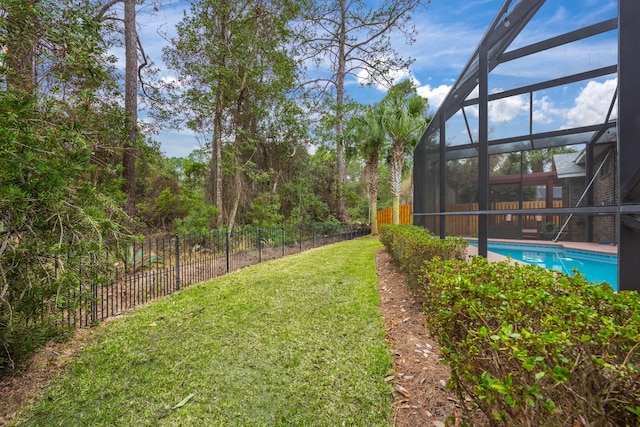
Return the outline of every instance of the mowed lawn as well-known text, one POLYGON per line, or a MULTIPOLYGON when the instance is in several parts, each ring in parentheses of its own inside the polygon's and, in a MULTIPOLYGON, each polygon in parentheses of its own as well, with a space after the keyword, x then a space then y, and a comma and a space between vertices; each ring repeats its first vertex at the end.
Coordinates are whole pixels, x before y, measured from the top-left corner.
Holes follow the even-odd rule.
POLYGON ((98 336, 48 389, 44 396, 19 417, 18 425, 39 426, 335 426, 392 426, 392 388, 385 380, 392 366, 380 310, 374 254, 381 246, 377 240, 365 238, 331 245, 256 266, 195 286, 146 306, 109 324, 99 332, 98 336))

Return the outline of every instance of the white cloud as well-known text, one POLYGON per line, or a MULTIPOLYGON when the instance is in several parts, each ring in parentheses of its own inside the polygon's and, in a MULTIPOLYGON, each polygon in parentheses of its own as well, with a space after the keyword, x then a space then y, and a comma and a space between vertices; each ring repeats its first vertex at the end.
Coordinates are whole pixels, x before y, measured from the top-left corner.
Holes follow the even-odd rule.
POLYGON ((544 96, 538 99, 534 99, 533 106, 533 121, 537 123, 546 124, 550 124, 554 122, 557 117, 561 116, 563 112, 559 109, 555 108, 553 103, 548 96, 544 96))
MULTIPOLYGON (((523 95, 518 95, 489 102, 488 107, 489 122, 496 124, 504 124, 510 121, 522 113, 528 111, 528 102, 523 95)), ((472 105, 464 109, 476 117, 479 117, 479 110, 477 105, 472 105)), ((503 89, 497 89, 493 92, 501 92, 503 89)), ((471 99, 475 97, 470 95, 467 99, 471 99)), ((477 88, 474 91, 477 97, 477 88)))
POLYGON ((518 95, 493 101, 488 104, 488 108, 489 120, 493 123, 504 123, 510 121, 528 108, 527 103, 522 95, 518 95))
POLYGON ((568 18, 568 12, 566 8, 559 4, 554 14, 547 22, 547 24, 563 25, 567 25, 566 24, 568 18))
POLYGON ((479 87, 477 84, 475 87, 466 98, 467 100, 479 98, 479 87))
POLYGON ((176 89, 184 88, 191 79, 187 76, 188 77, 176 77, 172 75, 166 75, 161 77, 160 80, 164 85, 169 86, 176 89))
MULTIPOLYGON (((617 86, 617 77, 603 82, 590 81, 580 92, 575 100, 575 105, 567 113, 567 126, 580 126, 598 124, 603 123, 611 103, 612 98, 617 86)), ((612 118, 617 117, 617 108, 613 109, 612 118)))
POLYGON ((421 96, 428 99, 429 107, 433 110, 437 110, 440 106, 451 88, 451 85, 447 85, 443 84, 437 87, 432 87, 428 84, 417 87, 417 93, 421 96))

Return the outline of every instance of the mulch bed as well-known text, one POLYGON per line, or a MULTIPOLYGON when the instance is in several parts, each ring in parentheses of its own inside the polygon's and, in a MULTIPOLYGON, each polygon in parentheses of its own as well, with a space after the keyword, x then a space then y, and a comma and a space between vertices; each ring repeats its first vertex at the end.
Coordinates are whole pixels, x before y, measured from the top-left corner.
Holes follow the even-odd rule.
POLYGON ((420 296, 411 292, 405 276, 392 262, 386 251, 382 249, 376 253, 376 266, 379 279, 379 289, 382 311, 385 321, 388 340, 394 352, 394 374, 391 380, 396 392, 396 398, 394 403, 396 427, 430 426, 458 425, 464 422, 478 427, 489 426, 488 419, 479 411, 474 412, 472 420, 464 419, 461 405, 454 393, 445 387, 450 375, 450 369, 440 361, 440 347, 428 331, 424 314, 423 302, 420 296))

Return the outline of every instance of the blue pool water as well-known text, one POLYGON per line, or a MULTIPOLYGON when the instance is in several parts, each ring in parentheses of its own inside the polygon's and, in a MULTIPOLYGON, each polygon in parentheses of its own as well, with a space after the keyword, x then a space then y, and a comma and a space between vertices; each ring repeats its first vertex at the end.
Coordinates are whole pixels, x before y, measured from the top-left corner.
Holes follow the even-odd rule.
MULTIPOLYGON (((488 250, 520 261, 573 275, 573 269, 576 269, 585 276, 588 281, 598 283, 607 282, 616 292, 618 287, 617 274, 617 256, 613 255, 567 249, 561 247, 549 245, 534 245, 488 242, 488 250)), ((477 246, 477 242, 471 241, 470 245, 477 246)))

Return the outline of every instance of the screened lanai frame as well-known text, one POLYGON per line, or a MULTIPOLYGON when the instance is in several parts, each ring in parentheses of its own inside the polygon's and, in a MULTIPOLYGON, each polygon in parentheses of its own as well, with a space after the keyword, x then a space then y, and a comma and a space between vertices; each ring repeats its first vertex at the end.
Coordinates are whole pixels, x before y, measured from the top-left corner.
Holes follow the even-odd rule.
MULTIPOLYGON (((618 290, 640 290, 640 172, 640 77, 640 2, 636 0, 619 0, 616 16, 588 24, 539 41, 513 48, 512 43, 545 4, 544 0, 506 0, 459 77, 442 103, 414 151, 413 174, 413 223, 427 228, 444 238, 449 235, 447 224, 460 217, 475 218, 474 229, 467 231, 467 235, 478 238, 478 254, 487 256, 490 227, 497 218, 533 217, 539 220, 537 227, 548 218, 568 218, 570 214, 586 217, 583 241, 593 242, 594 222, 603 217, 610 218, 614 228, 614 240, 618 253, 618 290), (528 179, 520 164, 520 203, 515 207, 497 209, 492 199, 496 179, 491 176, 490 159, 496 155, 528 152, 532 150, 566 146, 583 147, 582 159, 585 203, 556 207, 548 203, 544 207, 524 208, 522 201, 523 187, 528 179), (617 34, 617 55, 614 61, 559 77, 498 91, 489 91, 490 73, 503 64, 603 34, 617 34), (534 131, 533 93, 587 82, 608 76, 617 79, 617 88, 608 102, 609 108, 598 122, 585 126, 565 127, 548 131, 534 131), (529 123, 522 126, 520 132, 506 136, 493 136, 490 129, 489 112, 492 103, 515 96, 529 98, 529 123), (453 171, 449 171, 451 162, 460 160, 478 162, 467 181, 478 186, 473 210, 461 210, 447 202, 453 171), (610 156, 613 160, 612 196, 604 202, 594 203, 594 186, 590 186, 610 156), (458 132, 453 136, 448 134, 448 121, 464 123, 466 139, 458 132), (476 129, 470 123, 470 110, 477 116, 476 129)), ((549 184, 545 196, 551 202, 553 189, 549 184)), ((549 231, 557 232, 557 225, 549 231)))

